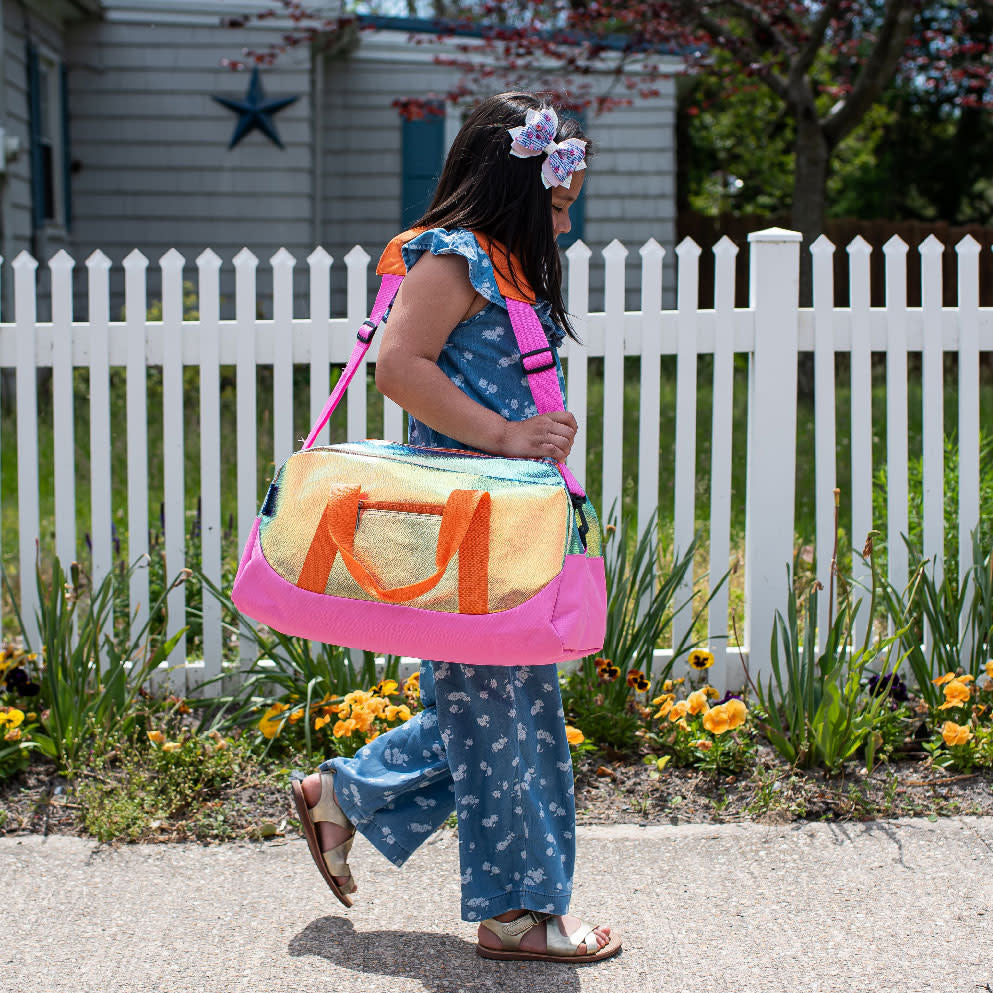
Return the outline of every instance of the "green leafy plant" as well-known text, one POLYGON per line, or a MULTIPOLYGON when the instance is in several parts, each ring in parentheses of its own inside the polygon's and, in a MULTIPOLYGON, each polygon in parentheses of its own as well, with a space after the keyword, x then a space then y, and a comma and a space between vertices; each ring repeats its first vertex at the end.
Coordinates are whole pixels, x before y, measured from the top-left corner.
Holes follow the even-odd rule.
MULTIPOLYGON (((267 628, 255 627, 238 611, 228 595, 201 573, 195 573, 203 588, 221 603, 226 631, 238 634, 249 643, 254 660, 243 673, 241 682, 231 694, 203 697, 190 703, 202 711, 201 730, 208 728, 227 730, 257 722, 257 709, 275 704, 285 705, 287 721, 299 709, 309 714, 318 706, 340 700, 351 692, 372 686, 381 680, 398 681, 400 657, 388 655, 381 671, 373 652, 363 652, 360 666, 353 665, 350 649, 323 643, 316 645, 307 639, 287 635, 267 628)), ((323 740, 315 738, 312 720, 300 720, 299 745, 309 757, 325 747, 323 740)), ((206 687, 225 679, 227 673, 203 683, 206 687)), ((265 750, 272 747, 278 736, 270 737, 265 750)))
POLYGON ((658 523, 654 514, 638 540, 629 544, 625 529, 617 530, 612 511, 604 542, 607 601, 607 617, 603 654, 582 659, 579 669, 562 680, 564 707, 577 726, 593 741, 622 749, 632 747, 645 716, 637 709, 645 706, 639 694, 646 695, 671 673, 674 663, 698 644, 693 638, 693 627, 729 574, 725 575, 705 599, 697 589, 683 603, 675 603, 679 589, 691 572, 697 545, 696 537, 670 568, 664 569, 658 537, 658 523), (700 604, 673 653, 657 673, 654 668, 654 651, 676 615, 693 607, 694 600, 700 604))
POLYGON ((934 681, 938 676, 961 668, 975 679, 981 674, 993 651, 993 552, 983 552, 980 529, 972 532, 971 564, 963 583, 946 571, 940 582, 935 579, 936 566, 934 559, 923 559, 920 549, 904 536, 912 562, 916 562, 911 579, 904 591, 898 591, 884 577, 879 580, 883 605, 893 626, 904 631, 900 646, 914 675, 919 695, 933 708, 940 702, 941 694, 934 681), (925 641, 925 623, 928 634, 925 641))
MULTIPOLYGON (((863 645, 854 646, 855 625, 862 601, 846 600, 828 629, 823 653, 816 651, 818 583, 807 591, 805 622, 800 626, 801 610, 791 574, 788 568, 789 593, 786 616, 777 610, 770 647, 772 674, 764 687, 760 678, 753 681, 746 665, 746 675, 764 713, 762 729, 773 746, 785 759, 802 767, 820 766, 835 774, 860 748, 864 748, 867 767, 872 769, 882 738, 874 732, 888 710, 888 696, 884 693, 867 694, 863 681, 869 665, 901 638, 903 631, 886 638, 873 638, 874 597, 870 602, 863 645)), ((888 674, 882 670, 883 687, 896 676, 897 661, 888 674)), ((871 558, 871 537, 868 553, 871 558)))
MULTIPOLYGON (((43 575, 39 564, 36 568, 38 603, 37 623, 41 641, 37 648, 40 724, 31 734, 31 744, 64 768, 75 762, 84 747, 113 730, 125 734, 134 729, 142 718, 143 707, 138 697, 151 674, 165 661, 184 631, 167 637, 153 625, 171 588, 183 582, 186 576, 179 575, 151 607, 148 620, 134 633, 124 653, 118 653, 110 636, 114 598, 120 584, 127 584, 133 572, 145 566, 139 559, 122 575, 113 571, 94 589, 75 562, 71 565, 68 580, 59 560, 53 557, 49 581, 43 575)), ((30 636, 18 611, 17 618, 25 645, 32 651, 30 636)), ((13 591, 5 574, 4 578, 14 604, 13 591)))

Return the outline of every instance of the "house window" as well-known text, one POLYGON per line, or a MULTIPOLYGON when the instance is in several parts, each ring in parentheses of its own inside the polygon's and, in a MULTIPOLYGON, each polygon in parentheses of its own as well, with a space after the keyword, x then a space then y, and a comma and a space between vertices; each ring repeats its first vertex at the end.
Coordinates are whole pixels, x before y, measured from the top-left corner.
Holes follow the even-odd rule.
POLYGON ((446 148, 446 117, 440 107, 438 113, 427 113, 420 120, 402 120, 402 161, 401 226, 407 229, 423 215, 431 201, 442 170, 446 148))
POLYGON ((65 66, 53 56, 33 45, 28 45, 28 88, 31 140, 31 170, 34 227, 39 228, 49 225, 68 228, 70 221, 69 209, 70 195, 69 185, 67 95, 65 66))

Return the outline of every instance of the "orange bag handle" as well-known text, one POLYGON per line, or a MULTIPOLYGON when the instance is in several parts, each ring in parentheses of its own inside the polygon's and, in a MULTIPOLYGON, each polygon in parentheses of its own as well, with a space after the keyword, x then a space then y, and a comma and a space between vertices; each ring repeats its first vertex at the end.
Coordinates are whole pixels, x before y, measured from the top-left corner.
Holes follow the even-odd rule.
POLYGON ((378 599, 390 603, 403 603, 414 599, 438 585, 455 554, 459 553, 458 586, 459 612, 471 614, 488 613, 488 576, 491 498, 489 492, 474 490, 453 490, 444 504, 435 557, 437 569, 431 576, 406 586, 384 588, 354 554, 354 534, 359 511, 360 486, 352 484, 332 484, 327 504, 312 541, 297 583, 299 587, 313 592, 324 593, 336 555, 340 555, 348 571, 361 588, 378 599))

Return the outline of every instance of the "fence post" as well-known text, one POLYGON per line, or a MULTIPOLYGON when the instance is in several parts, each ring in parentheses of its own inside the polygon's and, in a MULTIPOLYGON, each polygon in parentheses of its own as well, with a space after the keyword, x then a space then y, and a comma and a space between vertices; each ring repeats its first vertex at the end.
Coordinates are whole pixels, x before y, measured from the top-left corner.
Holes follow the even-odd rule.
POLYGON ((40 633, 36 619, 38 600, 36 569, 36 549, 40 531, 37 404, 37 308, 36 279, 37 261, 24 250, 12 262, 15 287, 16 367, 16 427, 18 466, 17 489, 19 544, 20 613, 31 650, 40 651, 40 633))
POLYGON ((799 256, 801 233, 776 228, 750 233, 750 305, 754 312, 754 350, 750 357, 749 374, 745 557, 745 635, 751 678, 771 672, 769 647, 776 610, 786 606, 786 567, 792 564, 794 532, 799 256))

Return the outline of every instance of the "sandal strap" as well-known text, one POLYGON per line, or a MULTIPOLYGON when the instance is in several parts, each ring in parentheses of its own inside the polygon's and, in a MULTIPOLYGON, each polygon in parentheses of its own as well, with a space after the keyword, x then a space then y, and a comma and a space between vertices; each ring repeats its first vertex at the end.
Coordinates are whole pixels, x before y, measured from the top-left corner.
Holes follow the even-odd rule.
POLYGON ((352 875, 347 860, 354 838, 354 836, 347 839, 336 847, 323 851, 322 855, 325 863, 332 875, 339 877, 347 877, 351 883, 352 875))
POLYGON ((546 922, 546 947, 549 954, 564 955, 584 954, 584 949, 580 946, 585 946, 585 954, 595 953, 599 948, 594 927, 583 922, 570 934, 563 935, 557 924, 546 922))
POLYGON ((335 800, 333 786, 334 776, 332 772, 322 772, 321 776, 322 792, 319 800, 309 811, 311 819, 314 823, 328 821, 345 828, 352 828, 353 826, 335 800))
POLYGON ((527 911, 519 917, 507 922, 500 921, 494 918, 485 920, 481 923, 496 936, 505 950, 518 950, 525 934, 536 926, 548 920, 551 915, 532 911, 527 911))

